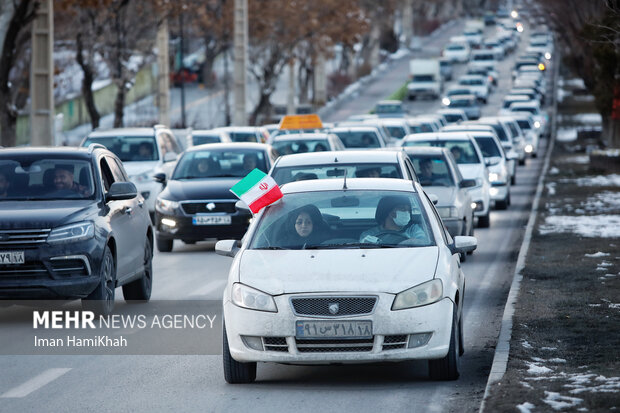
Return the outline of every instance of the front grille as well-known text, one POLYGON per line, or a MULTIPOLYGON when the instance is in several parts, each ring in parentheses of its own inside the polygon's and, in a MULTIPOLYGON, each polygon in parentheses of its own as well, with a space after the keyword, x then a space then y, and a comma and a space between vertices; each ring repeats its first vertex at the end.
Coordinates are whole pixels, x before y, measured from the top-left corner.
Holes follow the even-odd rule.
POLYGON ((265 351, 288 352, 288 345, 285 337, 263 337, 263 343, 265 351))
POLYGON ((0 265, 0 277, 11 278, 19 277, 20 278, 28 278, 45 276, 49 276, 48 270, 43 263, 39 262, 34 262, 30 263, 9 265, 0 265))
POLYGON ((296 339, 296 344, 297 350, 301 353, 319 353, 342 352, 369 352, 373 349, 374 337, 367 339, 322 339, 318 340, 296 339))
POLYGON ((184 212, 189 215, 193 215, 199 213, 236 213, 235 203, 234 201, 226 202, 212 202, 216 206, 212 209, 208 209, 207 206, 211 201, 202 201, 198 202, 185 202, 180 204, 184 212))
POLYGON ((389 350, 402 349, 406 348, 408 336, 406 335, 388 335, 384 337, 383 349, 384 351, 389 350))
POLYGON ((49 235, 50 229, 16 229, 14 230, 0 230, 0 247, 11 246, 9 247, 29 246, 44 243, 49 235))
POLYGON ((291 299, 292 306, 296 315, 307 316, 330 316, 335 317, 357 315, 366 315, 372 313, 378 297, 368 296, 365 297, 311 297, 295 298, 291 299), (333 311, 337 308, 337 311, 333 311))

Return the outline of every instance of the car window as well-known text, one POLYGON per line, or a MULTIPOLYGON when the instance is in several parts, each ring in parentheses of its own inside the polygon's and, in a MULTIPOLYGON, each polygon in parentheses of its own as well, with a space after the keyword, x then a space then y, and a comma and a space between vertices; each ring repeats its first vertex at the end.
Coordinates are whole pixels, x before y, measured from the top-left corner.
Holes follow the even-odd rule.
POLYGON ((256 168, 264 172, 268 172, 267 163, 264 150, 242 149, 214 149, 186 152, 180 159, 177 166, 174 171, 172 179, 189 179, 223 177, 243 177, 256 168))
POLYGON ((105 157, 102 157, 100 161, 100 167, 102 175, 103 185, 106 192, 108 191, 111 186, 115 181, 112 171, 105 157))
POLYGON ((0 175, 7 188, 0 197, 0 201, 9 200, 44 200, 67 199, 94 199, 95 188, 91 163, 89 161, 72 158, 58 157, 47 157, 39 155, 12 155, 11 158, 5 157, 0 157, 0 175))
POLYGON ((354 248, 393 247, 422 247, 435 245, 427 216, 418 195, 412 192, 367 190, 348 190, 346 191, 324 191, 298 193, 285 195, 281 201, 266 208, 257 225, 249 249, 354 248), (311 227, 311 231, 299 232, 301 226, 311 227), (401 223, 398 230, 391 226, 395 222, 401 223), (385 227, 386 222, 391 228, 385 227))
POLYGON ((336 164, 331 163, 327 164, 303 165, 298 166, 282 167, 276 166, 272 172, 273 179, 280 185, 290 182, 296 181, 316 179, 332 179, 337 178, 342 179, 345 175, 350 178, 355 177, 403 178, 399 165, 396 163, 362 163, 336 164))
POLYGON ((251 142, 255 143, 259 141, 258 140, 255 132, 231 132, 233 131, 229 132, 230 137, 233 142, 251 142))
POLYGON ((398 138, 396 139, 401 139, 406 135, 406 131, 404 127, 402 126, 386 126, 387 129, 391 137, 398 138))
POLYGON ((370 131, 333 131, 341 140, 346 148, 380 148, 381 144, 376 132, 370 131))
POLYGON ((128 181, 122 169, 119 165, 114 159, 110 157, 106 157, 106 161, 111 171, 114 178, 114 182, 126 182, 128 181))
POLYGON ((440 231, 444 242, 447 246, 453 242, 451 237, 437 211, 435 206, 432 202, 428 197, 428 196, 425 192, 424 195, 426 198, 431 208, 433 214, 440 227, 440 231))
POLYGON ((404 146, 421 146, 442 147, 446 147, 451 151, 454 158, 458 164, 474 164, 481 163, 481 161, 472 142, 468 140, 409 140, 404 143, 404 146))
POLYGON ((487 137, 474 137, 482 153, 484 158, 493 157, 503 157, 493 138, 487 137))
POLYGON ((160 144, 160 148, 162 157, 169 153, 180 154, 182 151, 176 142, 176 141, 169 133, 165 132, 159 133, 160 144))
POLYGON ((314 140, 304 139, 297 140, 285 139, 275 140, 272 145, 279 155, 283 155, 297 153, 317 152, 330 150, 330 146, 327 139, 318 139, 314 140))
POLYGON ((450 187, 455 185, 453 178, 446 160, 440 155, 432 155, 408 154, 413 164, 417 176, 422 186, 443 186, 450 187))
POLYGON ((217 143, 221 142, 221 139, 219 135, 199 135, 193 134, 192 137, 192 142, 194 146, 211 143, 217 143))
POLYGON ((156 149, 156 142, 154 136, 125 136, 113 135, 115 136, 95 137, 88 137, 82 146, 87 146, 93 143, 98 143, 103 145, 117 156, 122 162, 151 161, 155 161, 160 158, 156 149))

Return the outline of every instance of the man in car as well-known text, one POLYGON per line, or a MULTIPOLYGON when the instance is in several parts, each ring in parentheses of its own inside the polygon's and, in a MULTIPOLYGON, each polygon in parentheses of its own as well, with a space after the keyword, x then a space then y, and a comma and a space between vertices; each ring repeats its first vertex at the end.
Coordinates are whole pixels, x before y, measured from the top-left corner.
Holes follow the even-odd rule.
POLYGON ((436 180, 441 177, 433 173, 433 167, 431 159, 421 159, 419 162, 420 171, 419 178, 421 185, 433 185, 436 180))
POLYGON ((147 142, 141 142, 139 146, 139 152, 138 156, 139 160, 153 160, 153 148, 151 144, 147 142))
POLYGON ((83 196, 87 195, 87 188, 74 182, 74 166, 69 164, 57 164, 54 169, 54 189, 57 191, 73 191, 83 196))
POLYGON ((244 155, 243 160, 243 167, 244 171, 246 174, 250 172, 257 167, 258 163, 257 157, 256 154, 250 153, 244 155))
POLYGON ((385 244, 397 244, 405 240, 414 239, 424 243, 429 243, 429 236, 423 228, 412 220, 411 203, 407 197, 395 195, 390 195, 382 198, 378 203, 375 214, 375 219, 378 225, 362 233, 360 237, 360 243, 385 244))
POLYGON ((381 177, 381 168, 379 167, 358 167, 356 170, 355 175, 356 177, 360 177, 375 178, 381 177))
POLYGON ((457 146, 453 146, 450 150, 456 162, 459 163, 459 161, 462 157, 463 153, 462 149, 457 146))
POLYGON ((8 192, 10 185, 9 177, 7 173, 4 171, 0 170, 0 199, 7 198, 8 196, 8 192))

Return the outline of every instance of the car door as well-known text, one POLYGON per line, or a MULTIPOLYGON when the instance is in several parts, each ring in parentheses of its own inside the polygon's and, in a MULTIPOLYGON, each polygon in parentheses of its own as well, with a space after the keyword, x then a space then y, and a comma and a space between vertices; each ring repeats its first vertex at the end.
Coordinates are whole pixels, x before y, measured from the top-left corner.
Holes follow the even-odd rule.
MULTIPOLYGON (((143 242, 138 241, 136 231, 136 224, 132 220, 132 215, 135 215, 134 208, 137 208, 137 198, 129 200, 123 200, 111 201, 107 203, 108 208, 107 215, 114 237, 116 244, 117 280, 120 284, 125 280, 133 275, 137 269, 136 262, 137 261, 136 252, 138 248, 137 244, 142 245, 143 242)), ((99 161, 99 166, 102 174, 103 186, 106 192, 114 182, 124 182, 123 174, 119 172, 118 167, 113 158, 106 156, 102 156, 99 161)))

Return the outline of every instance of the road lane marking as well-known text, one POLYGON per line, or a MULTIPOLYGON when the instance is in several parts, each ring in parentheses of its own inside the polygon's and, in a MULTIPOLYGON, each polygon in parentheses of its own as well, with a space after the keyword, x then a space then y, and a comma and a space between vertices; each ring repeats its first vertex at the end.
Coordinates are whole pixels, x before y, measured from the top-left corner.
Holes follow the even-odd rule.
POLYGON ((53 368, 47 370, 22 384, 0 395, 0 398, 22 398, 37 390, 68 372, 72 368, 53 368))

